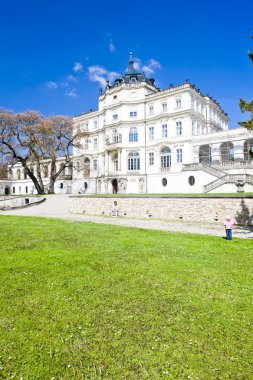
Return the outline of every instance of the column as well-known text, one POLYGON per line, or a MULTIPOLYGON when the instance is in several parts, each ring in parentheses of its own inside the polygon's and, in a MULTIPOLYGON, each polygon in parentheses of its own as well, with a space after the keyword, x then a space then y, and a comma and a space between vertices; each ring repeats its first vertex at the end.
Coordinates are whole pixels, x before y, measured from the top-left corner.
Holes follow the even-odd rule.
POLYGON ((109 169, 109 162, 108 151, 106 151, 105 154, 105 175, 108 175, 109 169))
POLYGON ((120 150, 122 149, 118 150, 118 171, 121 171, 121 162, 122 154, 122 150, 120 150))
POLYGON ((193 162, 195 163, 199 163, 199 148, 201 147, 197 146, 194 146, 193 149, 193 162))

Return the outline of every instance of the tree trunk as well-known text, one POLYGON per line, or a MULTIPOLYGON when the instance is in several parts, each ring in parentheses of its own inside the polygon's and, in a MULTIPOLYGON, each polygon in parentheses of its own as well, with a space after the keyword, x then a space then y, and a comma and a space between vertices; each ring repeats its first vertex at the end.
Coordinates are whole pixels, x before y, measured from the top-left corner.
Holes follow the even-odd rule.
POLYGON ((41 188, 44 194, 45 191, 43 182, 41 174, 41 166, 39 161, 37 161, 36 172, 37 170, 37 176, 39 181, 38 181, 41 188))
POLYGON ((56 161, 52 159, 51 164, 50 177, 49 188, 48 190, 49 194, 54 194, 54 187, 56 179, 55 175, 56 173, 56 161))
POLYGON ((54 190, 55 180, 54 176, 50 176, 50 180, 48 193, 50 194, 54 194, 54 190))
POLYGON ((32 181, 39 195, 40 194, 44 194, 44 188, 41 187, 37 179, 32 172, 26 163, 27 162, 22 162, 22 166, 23 166, 27 174, 30 178, 32 181))

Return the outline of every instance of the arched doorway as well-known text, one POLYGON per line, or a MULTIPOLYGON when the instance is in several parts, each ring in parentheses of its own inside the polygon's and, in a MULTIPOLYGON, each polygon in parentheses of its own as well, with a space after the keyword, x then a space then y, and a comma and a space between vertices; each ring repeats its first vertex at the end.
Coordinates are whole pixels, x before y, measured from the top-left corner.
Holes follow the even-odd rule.
POLYGON ((118 183, 117 179, 113 179, 112 182, 112 190, 113 194, 117 194, 118 192, 118 183))
POLYGON ((234 147, 233 143, 229 142, 225 142, 220 145, 220 152, 221 160, 222 162, 233 161, 234 159, 234 147))
POLYGON ((202 163, 211 163, 211 147, 208 145, 201 145, 199 151, 199 162, 202 163))
POLYGON ((11 187, 7 186, 5 188, 5 194, 6 196, 10 195, 10 188, 11 187))
POLYGON ((251 161, 253 157, 253 139, 249 139, 245 141, 244 146, 244 160, 247 161, 251 161))

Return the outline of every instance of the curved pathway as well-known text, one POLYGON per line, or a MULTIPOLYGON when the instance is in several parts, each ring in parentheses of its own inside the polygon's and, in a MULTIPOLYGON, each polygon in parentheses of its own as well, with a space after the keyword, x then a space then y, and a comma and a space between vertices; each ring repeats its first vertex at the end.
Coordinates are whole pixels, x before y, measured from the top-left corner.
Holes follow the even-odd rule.
MULTIPOLYGON (((62 194, 64 195, 50 195, 46 196, 46 201, 36 206, 21 209, 5 211, 1 211, 0 215, 8 215, 31 216, 62 219, 80 222, 89 222, 124 226, 138 228, 178 232, 183 232, 195 234, 210 235, 223 237, 225 234, 223 226, 219 224, 197 223, 178 221, 152 220, 153 219, 133 219, 122 217, 107 217, 91 215, 73 214, 68 211, 69 199, 68 195, 62 194)), ((248 238, 253 239, 253 227, 236 227, 233 231, 233 237, 248 238)))

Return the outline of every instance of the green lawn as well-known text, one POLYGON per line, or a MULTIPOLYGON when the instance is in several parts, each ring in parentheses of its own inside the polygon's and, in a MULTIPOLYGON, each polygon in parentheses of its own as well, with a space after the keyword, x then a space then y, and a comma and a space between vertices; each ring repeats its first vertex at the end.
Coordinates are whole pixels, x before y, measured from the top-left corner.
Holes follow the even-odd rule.
POLYGON ((197 380, 224 379, 252 379, 253 357, 252 353, 253 329, 252 323, 253 311, 253 247, 252 240, 235 239, 230 242, 221 238, 123 228, 113 226, 75 223, 56 220, 0 216, 0 223, 0 276, 1 280, 0 321, 1 332, 0 345, 0 379, 47 379, 125 379, 129 380, 150 379, 193 379, 197 380))

